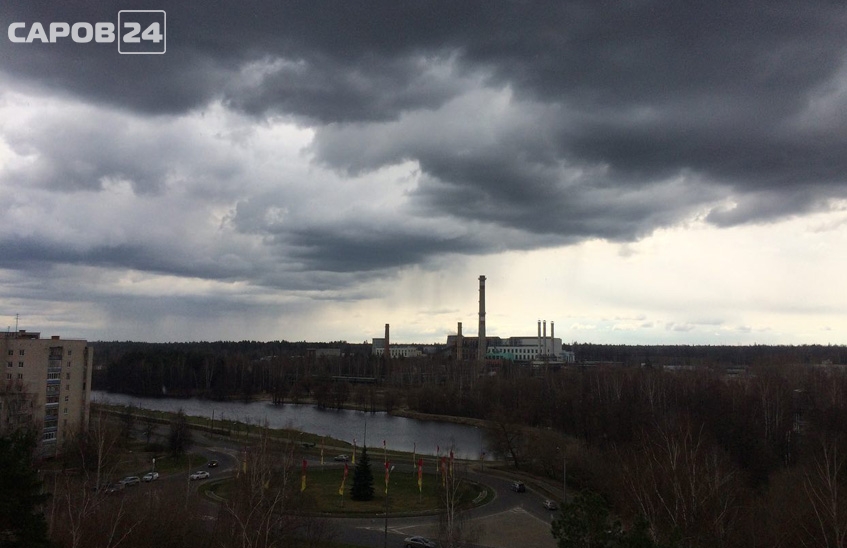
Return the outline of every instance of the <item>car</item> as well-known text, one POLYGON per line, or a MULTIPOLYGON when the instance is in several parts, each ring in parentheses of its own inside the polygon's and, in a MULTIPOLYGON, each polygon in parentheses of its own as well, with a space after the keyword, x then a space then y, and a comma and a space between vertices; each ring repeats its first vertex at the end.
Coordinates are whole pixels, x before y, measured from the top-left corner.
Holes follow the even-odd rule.
POLYGON ((544 507, 548 510, 549 510, 553 511, 558 509, 557 503, 553 501, 548 499, 543 502, 544 507))
POLYGON ((517 481, 512 483, 511 488, 514 492, 522 493, 526 491, 525 483, 517 481))
POLYGON ((190 477, 191 480, 195 480, 206 479, 210 477, 210 473, 204 470, 200 470, 191 474, 190 477))
POLYGON ((125 486, 128 486, 135 485, 139 484, 141 480, 138 476, 130 476, 123 478, 119 483, 125 486))
POLYGON ((106 494, 115 494, 123 491, 125 487, 124 483, 117 482, 119 483, 115 483, 108 485, 105 489, 106 494))
POLYGON ((347 462, 349 459, 348 455, 344 454, 342 454, 334 457, 335 462, 336 461, 343 462, 347 462))
POLYGON ((144 475, 141 479, 144 482, 150 482, 158 479, 159 477, 159 473, 154 471, 152 471, 144 475))
POLYGON ((210 468, 214 468, 219 466, 219 462, 216 460, 212 460, 208 462, 207 467, 210 468))
POLYGON ((438 545, 436 541, 420 536, 412 536, 404 539, 404 546, 407 548, 438 548, 438 545))

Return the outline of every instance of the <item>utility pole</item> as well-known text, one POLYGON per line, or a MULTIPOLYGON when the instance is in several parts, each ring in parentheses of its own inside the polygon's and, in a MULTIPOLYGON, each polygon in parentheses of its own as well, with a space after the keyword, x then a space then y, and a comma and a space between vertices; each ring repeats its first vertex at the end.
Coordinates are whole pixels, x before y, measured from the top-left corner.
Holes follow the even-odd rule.
POLYGON ((388 520, 388 514, 389 508, 388 504, 389 496, 389 489, 388 489, 390 477, 390 472, 394 470, 394 466, 391 466, 390 469, 386 468, 385 500, 385 513, 384 536, 384 548, 387 548, 388 520))

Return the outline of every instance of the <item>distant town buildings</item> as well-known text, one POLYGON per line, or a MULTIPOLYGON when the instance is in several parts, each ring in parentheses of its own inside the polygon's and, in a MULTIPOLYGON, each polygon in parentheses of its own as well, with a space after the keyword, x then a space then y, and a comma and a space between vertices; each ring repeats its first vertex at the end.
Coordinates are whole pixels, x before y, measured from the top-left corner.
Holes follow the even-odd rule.
POLYGON ((39 453, 45 456, 56 454, 63 441, 88 424, 91 383, 93 364, 93 350, 85 340, 69 340, 54 336, 49 339, 40 339, 40 333, 21 330, 0 335, 0 355, 5 356, 5 380, 0 386, 0 431, 6 431, 27 425, 33 425, 39 431, 39 453))

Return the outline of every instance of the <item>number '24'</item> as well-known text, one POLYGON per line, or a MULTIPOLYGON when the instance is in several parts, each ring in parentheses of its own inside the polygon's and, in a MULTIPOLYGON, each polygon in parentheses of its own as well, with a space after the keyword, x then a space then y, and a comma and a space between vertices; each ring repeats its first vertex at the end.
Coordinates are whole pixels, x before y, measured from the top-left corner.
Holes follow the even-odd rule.
POLYGON ((126 43, 138 43, 142 40, 158 43, 164 39, 160 29, 160 22, 152 22, 142 33, 140 23, 136 22, 124 22, 124 28, 129 30, 123 36, 123 41, 126 43), (139 33, 141 33, 141 37, 139 38, 139 33))

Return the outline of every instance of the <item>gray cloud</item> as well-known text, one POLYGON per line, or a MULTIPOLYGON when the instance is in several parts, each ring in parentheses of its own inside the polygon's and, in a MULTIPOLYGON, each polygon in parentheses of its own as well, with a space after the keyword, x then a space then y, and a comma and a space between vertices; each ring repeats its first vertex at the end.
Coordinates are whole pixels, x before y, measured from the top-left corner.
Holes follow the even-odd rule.
MULTIPOLYGON (((168 4, 168 54, 161 56, 119 56, 112 45, 0 43, 0 73, 20 86, 88 104, 75 113, 57 112, 26 127, 4 127, 4 140, 13 151, 34 160, 0 173, 4 181, 51 191, 102 193, 113 181, 128 181, 134 194, 172 200, 180 187, 194 192, 197 209, 181 218, 156 215, 154 237, 146 235, 137 219, 126 227, 128 236, 110 244, 102 231, 70 252, 42 233, 27 241, 30 261, 117 266, 214 279, 247 279, 276 287, 313 288, 353 282, 365 273, 419 264, 443 254, 481 254, 509 248, 531 249, 597 238, 628 242, 700 214, 719 227, 761 222, 828 208, 831 199, 847 196, 847 126, 831 120, 847 109, 847 15, 841 6, 827 2, 608 3, 586 2, 513 3, 467 2, 254 2, 168 4), (278 176, 240 148, 253 146, 228 135, 220 146, 173 121, 216 104, 259 125, 283 119, 315 130, 309 153, 316 169, 333 171, 339 180, 354 177, 363 189, 378 170, 408 162, 418 169, 413 187, 390 195, 394 215, 384 219, 369 190, 330 211, 308 196, 303 174, 278 176), (212 211, 230 211, 218 234, 197 228, 212 211), (273 208, 292 212, 284 223, 271 218, 273 208), (102 118, 95 113, 100 105, 120 114, 102 118), (151 124, 140 128, 126 121, 142 117, 151 124), (242 243, 258 237, 254 248, 242 243)), ((0 10, 2 21, 114 20, 117 7, 101 3, 4 2, 0 10)), ((161 4, 145 1, 131 7, 161 9, 161 4)), ((4 246, 14 256, 16 242, 4 246)))

